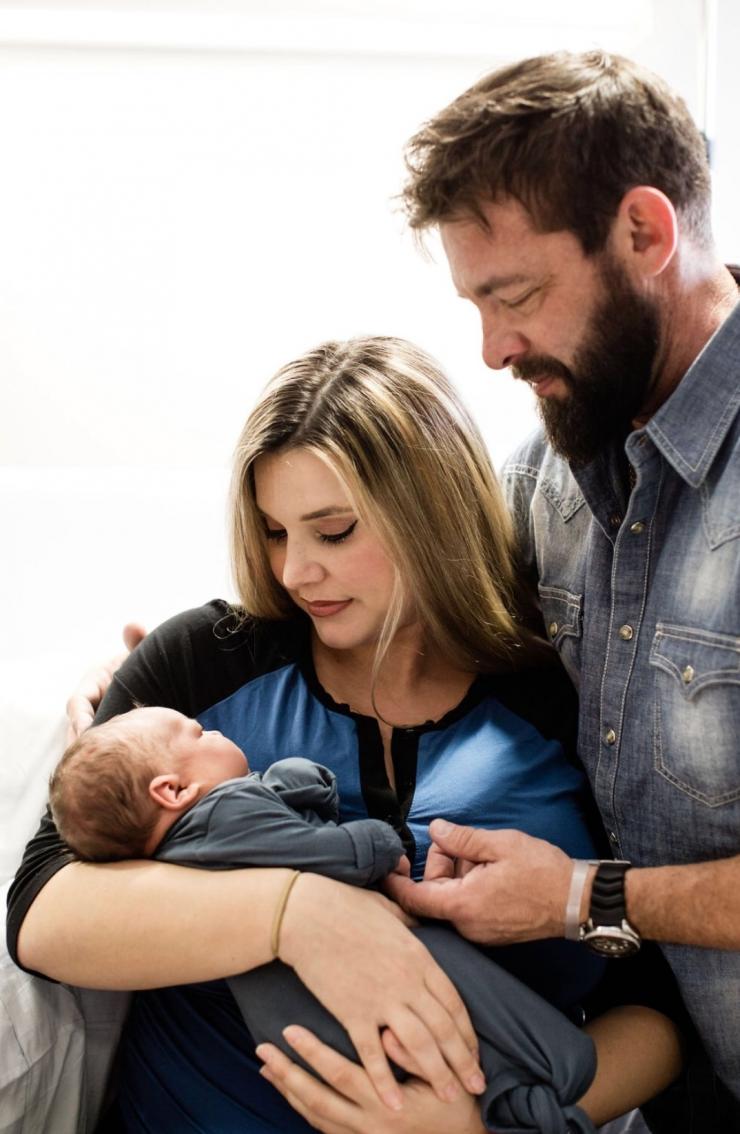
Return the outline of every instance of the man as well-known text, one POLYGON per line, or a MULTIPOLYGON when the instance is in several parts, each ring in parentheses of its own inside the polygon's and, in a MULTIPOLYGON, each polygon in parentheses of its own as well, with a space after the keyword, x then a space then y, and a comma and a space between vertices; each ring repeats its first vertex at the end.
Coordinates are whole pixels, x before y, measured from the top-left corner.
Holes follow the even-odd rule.
POLYGON ((473 941, 498 942, 570 934, 603 951, 630 952, 644 936, 661 942, 716 1073, 730 1092, 723 1115, 738 1117, 740 1093, 740 645, 740 320, 737 285, 713 249, 709 223, 710 185, 703 140, 682 102, 656 77, 624 59, 596 52, 538 58, 495 72, 457 99, 413 138, 407 152, 410 175, 404 197, 412 229, 438 228, 456 288, 481 313, 484 361, 532 384, 544 429, 510 461, 503 472, 527 564, 537 582, 545 628, 581 694, 580 748, 615 856, 632 867, 578 868, 551 847, 518 834, 432 825, 436 848, 424 884, 396 881, 393 894, 413 914, 448 918, 473 941))
MULTIPOLYGON (((538 588, 546 630, 581 693, 580 749, 616 857, 632 865, 584 868, 548 844, 514 832, 470 830, 436 822, 426 882, 394 881, 394 894, 412 913, 448 919, 475 941, 508 942, 568 934, 603 952, 630 952, 642 936, 662 942, 720 1082, 704 1087, 692 1079, 689 1106, 660 1128, 707 1134, 740 1129, 740 772, 735 736, 740 719, 740 440, 740 323, 735 282, 713 250, 709 224, 710 184, 702 138, 683 104, 660 80, 626 60, 595 53, 537 58, 493 73, 455 101, 410 141, 405 202, 412 229, 438 228, 457 289, 482 315, 484 360, 533 385, 545 429, 509 463, 504 474, 526 561, 538 588)), ((358 1117, 359 1075, 305 1038, 295 1045, 337 1090, 333 1094, 279 1060, 269 1064, 270 1079, 322 1130, 364 1129, 358 1117)))

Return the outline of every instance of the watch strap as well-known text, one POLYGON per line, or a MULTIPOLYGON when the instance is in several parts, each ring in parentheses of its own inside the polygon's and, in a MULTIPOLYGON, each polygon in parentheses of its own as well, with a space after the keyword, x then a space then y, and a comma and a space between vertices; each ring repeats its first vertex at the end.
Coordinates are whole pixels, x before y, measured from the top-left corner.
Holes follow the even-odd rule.
POLYGON ((589 913, 589 921, 594 926, 619 926, 627 919, 624 881, 626 872, 630 869, 632 863, 622 860, 604 860, 599 862, 592 886, 589 913))

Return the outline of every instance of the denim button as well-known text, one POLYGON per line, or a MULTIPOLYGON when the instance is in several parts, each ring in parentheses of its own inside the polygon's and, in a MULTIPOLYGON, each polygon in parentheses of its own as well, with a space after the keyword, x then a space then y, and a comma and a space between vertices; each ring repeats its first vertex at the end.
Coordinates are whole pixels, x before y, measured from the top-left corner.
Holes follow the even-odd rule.
POLYGON ((605 743, 610 746, 614 745, 617 739, 615 731, 611 727, 605 732, 604 739, 605 743))
POLYGON ((644 522, 640 521, 635 521, 630 527, 630 531, 634 534, 641 534, 645 530, 645 526, 644 522))
POLYGON ((695 671, 691 665, 686 665, 682 671, 681 677, 684 684, 690 683, 693 679, 695 675, 695 671))
POLYGON ((630 625, 626 624, 621 626, 618 632, 620 638, 624 641, 630 641, 633 637, 633 629, 630 625))
POLYGON ((611 528, 616 529, 620 527, 623 518, 621 514, 617 513, 612 513, 609 517, 608 521, 611 528))
POLYGON ((548 633, 551 638, 555 638, 558 632, 559 627, 557 621, 553 621, 549 623, 548 629, 548 633))

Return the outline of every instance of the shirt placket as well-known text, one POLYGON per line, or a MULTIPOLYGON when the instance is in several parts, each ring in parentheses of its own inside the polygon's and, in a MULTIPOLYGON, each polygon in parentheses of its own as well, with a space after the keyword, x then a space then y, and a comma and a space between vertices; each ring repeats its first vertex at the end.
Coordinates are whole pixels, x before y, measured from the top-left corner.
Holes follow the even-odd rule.
POLYGON ((588 770, 591 784, 614 855, 621 854, 617 794, 627 693, 634 670, 644 613, 652 534, 658 488, 649 470, 650 462, 658 458, 645 434, 632 434, 627 443, 632 491, 628 497, 621 487, 623 467, 616 454, 605 453, 600 460, 582 470, 573 470, 592 516, 591 534, 588 542, 585 593, 590 597, 584 609, 584 642, 580 688, 579 754, 588 770))
POLYGON ((639 743, 639 737, 634 735, 642 715, 635 721, 627 718, 625 711, 630 683, 640 677, 636 662, 644 622, 656 517, 661 485, 660 460, 648 436, 641 434, 632 436, 626 443, 633 485, 625 515, 614 538, 610 578, 610 602, 599 701, 598 759, 594 790, 613 852, 617 856, 622 854, 619 814, 620 777, 629 774, 629 761, 622 767, 620 757, 624 746, 639 743))

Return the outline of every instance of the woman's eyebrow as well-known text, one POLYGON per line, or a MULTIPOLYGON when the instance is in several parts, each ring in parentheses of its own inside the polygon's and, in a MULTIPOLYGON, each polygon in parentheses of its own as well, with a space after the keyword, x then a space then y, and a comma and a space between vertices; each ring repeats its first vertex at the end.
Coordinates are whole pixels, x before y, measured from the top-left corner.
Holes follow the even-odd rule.
POLYGON ((354 511, 348 503, 343 505, 329 506, 305 514, 300 517, 300 521, 309 521, 334 516, 350 514, 354 511))

